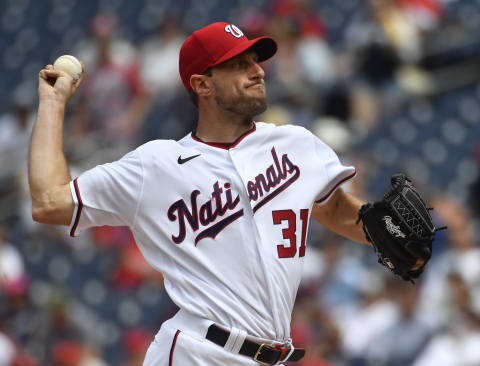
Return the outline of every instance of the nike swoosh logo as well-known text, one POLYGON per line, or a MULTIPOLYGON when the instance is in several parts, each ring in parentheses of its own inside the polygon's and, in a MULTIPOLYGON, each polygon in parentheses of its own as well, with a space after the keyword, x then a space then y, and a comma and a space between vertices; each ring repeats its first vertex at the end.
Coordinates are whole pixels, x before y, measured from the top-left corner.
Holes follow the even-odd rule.
POLYGON ((177 161, 179 165, 180 164, 183 164, 201 155, 202 154, 196 154, 198 155, 194 155, 186 158, 182 158, 181 155, 179 156, 177 161))

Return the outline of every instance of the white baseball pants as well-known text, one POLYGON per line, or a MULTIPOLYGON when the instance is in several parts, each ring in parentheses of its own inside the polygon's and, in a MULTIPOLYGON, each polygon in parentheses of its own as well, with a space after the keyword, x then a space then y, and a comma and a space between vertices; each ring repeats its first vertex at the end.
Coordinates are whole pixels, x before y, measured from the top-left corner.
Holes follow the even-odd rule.
POLYGON ((251 366, 258 366, 260 365, 251 358, 235 353, 231 352, 205 338, 208 328, 213 322, 195 317, 190 315, 181 309, 174 317, 164 322, 147 351, 143 366, 251 366))

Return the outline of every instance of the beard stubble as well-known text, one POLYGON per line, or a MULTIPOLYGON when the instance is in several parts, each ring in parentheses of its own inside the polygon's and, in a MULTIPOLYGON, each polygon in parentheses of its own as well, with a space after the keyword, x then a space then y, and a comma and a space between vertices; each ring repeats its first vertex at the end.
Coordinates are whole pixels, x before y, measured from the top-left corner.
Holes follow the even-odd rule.
POLYGON ((219 107, 225 110, 240 116, 243 116, 247 119, 251 118, 262 113, 266 111, 267 107, 267 103, 266 96, 260 97, 256 97, 250 96, 243 94, 239 96, 228 96, 221 90, 217 86, 217 91, 215 99, 219 107))

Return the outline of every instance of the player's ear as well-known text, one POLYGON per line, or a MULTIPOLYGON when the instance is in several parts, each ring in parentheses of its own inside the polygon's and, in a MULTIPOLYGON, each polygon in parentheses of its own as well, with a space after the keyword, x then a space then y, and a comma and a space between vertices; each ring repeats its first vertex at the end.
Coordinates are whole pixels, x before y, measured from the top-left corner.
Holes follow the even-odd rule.
POLYGON ((213 84, 207 75, 193 74, 190 78, 190 85, 193 91, 195 91, 198 96, 210 96, 213 91, 213 84))

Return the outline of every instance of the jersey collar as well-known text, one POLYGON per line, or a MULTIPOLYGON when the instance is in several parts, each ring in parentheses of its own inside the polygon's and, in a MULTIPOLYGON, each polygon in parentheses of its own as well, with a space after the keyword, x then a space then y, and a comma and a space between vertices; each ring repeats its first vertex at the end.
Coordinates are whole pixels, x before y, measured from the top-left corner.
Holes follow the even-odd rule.
POLYGON ((195 129, 191 134, 192 139, 198 142, 214 147, 223 149, 228 150, 237 146, 244 138, 252 133, 256 130, 256 124, 254 123, 252 128, 241 135, 233 142, 232 143, 212 142, 205 142, 195 135, 195 129))

